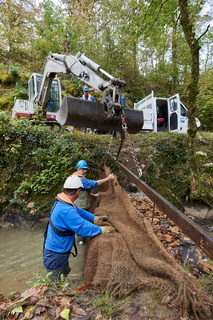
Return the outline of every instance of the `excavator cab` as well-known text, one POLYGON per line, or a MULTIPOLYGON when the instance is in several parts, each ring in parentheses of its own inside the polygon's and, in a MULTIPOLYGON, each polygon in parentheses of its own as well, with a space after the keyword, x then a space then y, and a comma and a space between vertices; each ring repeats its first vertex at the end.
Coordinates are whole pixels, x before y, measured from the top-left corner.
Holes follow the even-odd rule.
MULTIPOLYGON (((46 120, 47 122, 51 121, 56 122, 56 114, 60 108, 61 104, 61 88, 60 81, 58 78, 54 78, 52 81, 45 109, 46 109, 46 120)), ((33 73, 28 83, 29 100, 33 102, 34 102, 36 98, 40 90, 43 76, 42 74, 34 73, 33 73)), ((35 107, 36 109, 36 107, 35 103, 34 103, 35 107)))
MULTIPOLYGON (((43 75, 38 73, 33 73, 30 78, 28 82, 28 94, 29 100, 17 99, 16 98, 14 106, 12 110, 12 116, 20 118, 21 117, 26 117, 31 120, 35 117, 35 113, 37 108, 37 103, 36 105, 35 100, 40 90, 42 81, 43 75)), ((61 87, 59 79, 55 78, 52 82, 50 87, 50 91, 48 95, 48 101, 45 107, 46 109, 46 122, 49 124, 53 123, 57 123, 56 118, 56 112, 60 109, 61 103, 61 87)))

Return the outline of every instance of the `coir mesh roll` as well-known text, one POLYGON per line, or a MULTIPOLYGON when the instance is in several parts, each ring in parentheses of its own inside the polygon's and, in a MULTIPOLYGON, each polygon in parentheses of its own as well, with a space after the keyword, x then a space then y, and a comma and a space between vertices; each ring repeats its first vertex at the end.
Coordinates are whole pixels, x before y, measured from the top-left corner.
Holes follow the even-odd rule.
MULTIPOLYGON (((112 294, 118 296, 124 296, 134 291, 147 288, 152 289, 156 289, 156 293, 161 302, 168 304, 177 310, 177 316, 184 318, 190 316, 190 319, 213 319, 213 300, 203 290, 195 278, 192 278, 167 252, 153 231, 148 222, 143 219, 143 215, 133 206, 128 195, 121 187, 116 178, 104 186, 104 191, 100 192, 99 200, 95 211, 95 215, 105 215, 109 216, 108 222, 115 227, 117 231, 113 233, 100 235, 93 238, 90 241, 84 269, 84 279, 85 285, 89 288, 97 289, 101 292, 107 291, 112 294)), ((109 170, 106 166, 105 173, 110 174, 109 170)))

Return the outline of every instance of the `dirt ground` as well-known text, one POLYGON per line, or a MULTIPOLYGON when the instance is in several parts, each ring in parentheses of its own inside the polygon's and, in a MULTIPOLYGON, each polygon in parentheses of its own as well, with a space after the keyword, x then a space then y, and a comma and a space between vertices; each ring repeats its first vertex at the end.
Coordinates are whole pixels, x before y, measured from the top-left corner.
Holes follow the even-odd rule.
POLYGON ((137 320, 142 319, 146 320, 153 319, 171 320, 176 319, 180 319, 175 317, 176 312, 165 305, 160 304, 154 297, 154 292, 139 291, 126 296, 122 298, 116 298, 106 292, 102 294, 93 290, 89 290, 83 286, 81 280, 71 282, 67 282, 63 288, 43 285, 27 290, 21 294, 16 294, 6 297, 1 297, 0 310, 0 315, 1 319, 40 319, 38 320, 50 319, 95 320, 93 319, 137 320))

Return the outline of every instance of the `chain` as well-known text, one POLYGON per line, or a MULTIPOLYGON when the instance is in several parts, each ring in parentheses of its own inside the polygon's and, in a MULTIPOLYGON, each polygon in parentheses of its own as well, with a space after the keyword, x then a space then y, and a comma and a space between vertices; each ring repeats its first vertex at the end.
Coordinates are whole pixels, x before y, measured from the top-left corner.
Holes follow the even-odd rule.
POLYGON ((124 110, 122 116, 121 114, 122 128, 122 133, 123 131, 121 142, 118 153, 117 154, 116 161, 118 158, 119 154, 122 147, 125 136, 127 138, 127 142, 130 149, 131 154, 138 173, 138 176, 141 177, 142 175, 142 171, 140 167, 137 159, 135 153, 132 142, 130 138, 130 136, 127 130, 127 126, 125 117, 124 110))

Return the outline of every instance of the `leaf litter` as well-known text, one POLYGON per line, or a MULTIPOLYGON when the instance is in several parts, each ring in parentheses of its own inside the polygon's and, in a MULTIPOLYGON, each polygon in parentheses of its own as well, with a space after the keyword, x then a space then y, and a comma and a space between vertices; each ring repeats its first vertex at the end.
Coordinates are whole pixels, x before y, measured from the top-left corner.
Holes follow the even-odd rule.
MULTIPOLYGON (((161 319, 167 320, 176 319, 188 320, 191 318, 175 318, 174 314, 166 310, 165 306, 161 306, 153 300, 152 293, 139 295, 139 293, 131 295, 125 301, 100 294, 94 291, 88 290, 85 285, 78 287, 81 283, 76 284, 72 282, 69 286, 59 287, 53 287, 49 284, 30 288, 21 294, 15 293, 7 296, 1 295, 0 300, 0 319, 36 319, 34 320, 57 319, 76 320, 81 319, 86 320, 92 319, 97 320, 112 319, 133 320, 142 319, 146 320, 150 319, 154 320, 161 319), (98 296, 101 301, 97 306, 98 296), (154 308, 150 311, 150 303, 154 308), (140 315, 143 310, 144 316, 140 315), (111 303, 111 309, 109 309, 111 303)), ((194 243, 158 208, 154 204, 151 200, 147 198, 131 197, 131 202, 151 225, 154 232, 160 240, 167 251, 173 258, 189 272, 192 277, 202 278, 203 275, 211 274, 213 270, 213 264, 199 248, 195 247, 194 243), (184 249, 194 247, 194 255, 184 254, 184 249)))

